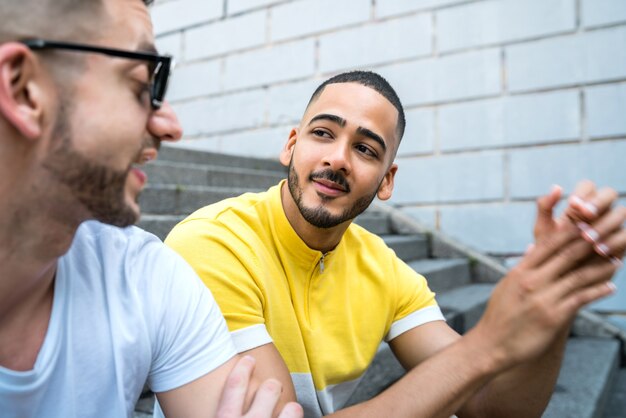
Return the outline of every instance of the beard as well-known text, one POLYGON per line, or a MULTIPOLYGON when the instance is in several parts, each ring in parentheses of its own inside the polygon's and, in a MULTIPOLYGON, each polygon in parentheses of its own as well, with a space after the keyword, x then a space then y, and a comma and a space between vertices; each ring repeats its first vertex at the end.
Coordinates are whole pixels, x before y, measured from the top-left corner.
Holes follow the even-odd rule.
POLYGON ((93 218, 101 222, 121 227, 129 226, 137 221, 139 216, 125 201, 125 184, 131 168, 124 170, 116 170, 88 159, 76 150, 73 144, 69 121, 68 100, 61 100, 58 117, 53 131, 52 150, 44 162, 43 166, 49 173, 51 177, 68 188, 71 194, 89 213, 93 218))
MULTIPOLYGON (((377 194, 378 186, 371 194, 358 198, 352 206, 345 208, 343 212, 338 215, 334 215, 322 204, 316 207, 306 207, 302 201, 303 190, 299 183, 299 177, 293 166, 293 156, 288 167, 288 186, 290 193, 296 204, 301 214, 306 221, 317 228, 326 229, 334 227, 342 223, 353 219, 367 209, 377 194)), ((341 185, 349 192, 349 184, 343 175, 338 172, 329 169, 319 172, 314 172, 309 176, 308 181, 311 181, 316 178, 324 178, 335 182, 341 185)), ((322 198, 323 201, 328 201, 333 198, 322 198)))

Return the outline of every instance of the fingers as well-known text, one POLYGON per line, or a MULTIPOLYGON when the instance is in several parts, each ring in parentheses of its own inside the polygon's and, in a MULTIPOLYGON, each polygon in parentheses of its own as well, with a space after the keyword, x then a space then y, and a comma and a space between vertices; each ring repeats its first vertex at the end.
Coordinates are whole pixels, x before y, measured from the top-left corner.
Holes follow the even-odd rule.
POLYGON ((614 293, 616 288, 614 284, 610 282, 602 282, 582 289, 565 298, 558 308, 562 311, 562 314, 568 317, 572 317, 579 310, 586 305, 614 293))
POLYGON ((621 206, 616 208, 601 218, 592 225, 582 222, 577 224, 581 231, 583 238, 594 246, 595 251, 600 255, 610 259, 617 258, 613 261, 617 263, 623 256, 626 248, 626 233, 623 227, 624 222, 626 222, 626 207, 621 206))
MULTIPOLYGON (((611 277, 616 273, 617 267, 603 258, 597 257, 594 260, 578 268, 573 270, 557 281, 549 292, 553 294, 556 301, 573 297, 577 299, 579 293, 586 292, 589 288, 603 285, 608 288, 609 294, 616 289, 615 285, 610 282, 611 277)), ((589 303, 589 300, 581 300, 580 303, 589 303)))
POLYGON ((604 188, 596 192, 595 190, 586 190, 589 188, 584 188, 579 192, 578 188, 570 197, 568 201, 569 205, 564 215, 575 221, 580 220, 590 222, 608 211, 618 196, 616 191, 610 188, 604 188))
POLYGON ((241 417, 247 391, 251 375, 255 365, 255 359, 250 356, 245 356, 238 361, 228 377, 218 407, 216 417, 221 418, 230 418, 241 417))
MULTIPOLYGON (((546 262, 551 259, 570 243, 576 241, 584 242, 580 237, 580 232, 578 228, 570 223, 567 223, 557 230, 542 236, 534 246, 528 248, 526 254, 518 264, 520 268, 527 269, 537 268, 546 262)), ((565 268, 574 266, 577 260, 573 260, 570 262, 565 263, 565 268)), ((590 246, 586 246, 582 248, 587 248, 590 246)), ((568 261, 565 258, 564 262, 568 261)))
POLYGON ((548 194, 537 199, 537 217, 534 229, 534 235, 536 239, 547 233, 550 233, 554 228, 554 218, 553 216, 554 208, 562 196, 562 189, 559 185, 554 185, 548 194))
POLYGON ((293 402, 291 402, 285 405, 285 406, 278 417, 279 418, 302 418, 303 416, 303 410, 301 406, 297 403, 293 402))
POLYGON ((279 399, 282 392, 282 385, 277 379, 268 379, 262 383, 257 391, 253 402, 248 412, 251 416, 258 417, 272 417, 274 408, 279 399))

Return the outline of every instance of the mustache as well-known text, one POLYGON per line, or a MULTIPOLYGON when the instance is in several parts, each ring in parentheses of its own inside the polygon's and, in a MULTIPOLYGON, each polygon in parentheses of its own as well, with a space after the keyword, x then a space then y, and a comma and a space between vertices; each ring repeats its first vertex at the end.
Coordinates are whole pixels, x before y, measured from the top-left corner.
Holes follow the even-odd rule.
POLYGON ((350 192, 350 187, 348 182, 345 177, 342 173, 338 171, 334 171, 330 169, 326 169, 328 170, 323 170, 311 173, 309 177, 309 181, 313 181, 317 179, 323 179, 331 181, 335 183, 344 188, 346 192, 350 192))

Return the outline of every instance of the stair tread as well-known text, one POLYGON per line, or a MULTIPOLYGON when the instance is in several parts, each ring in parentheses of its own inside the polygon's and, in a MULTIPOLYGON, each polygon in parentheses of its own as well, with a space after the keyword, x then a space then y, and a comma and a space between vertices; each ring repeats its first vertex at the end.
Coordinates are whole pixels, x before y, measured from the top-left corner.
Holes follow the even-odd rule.
POLYGON ((556 387, 543 418, 595 418, 602 409, 608 397, 608 393, 617 369, 619 350, 619 342, 613 339, 593 338, 570 338, 567 343, 563 364, 558 378, 556 387))
POLYGON ((603 418, 623 418, 626 414, 626 369, 621 369, 617 372, 617 376, 612 389, 610 392, 603 418))
POLYGON ((422 275, 426 276, 432 272, 457 266, 465 266, 469 264, 468 260, 463 258, 454 258, 432 259, 427 259, 415 260, 408 263, 409 266, 422 275))

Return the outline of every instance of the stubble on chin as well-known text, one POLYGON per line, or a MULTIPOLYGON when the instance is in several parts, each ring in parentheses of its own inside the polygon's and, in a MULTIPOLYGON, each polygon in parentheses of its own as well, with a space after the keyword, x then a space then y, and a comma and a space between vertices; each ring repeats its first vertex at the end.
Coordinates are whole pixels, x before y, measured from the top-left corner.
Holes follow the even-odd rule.
POLYGON ((321 197, 322 204, 316 207, 306 207, 302 201, 303 193, 302 187, 300 184, 300 179, 293 165, 293 157, 289 164, 288 173, 288 187, 291 195, 298 209, 302 216, 307 222, 316 227, 322 229, 328 229, 355 218, 367 209, 377 194, 377 189, 370 195, 364 196, 356 200, 352 206, 345 208, 341 214, 337 215, 333 215, 323 204, 329 202, 333 199, 326 197, 321 197))
POLYGON ((67 106, 61 105, 53 134, 50 152, 43 163, 43 167, 53 179, 67 188, 76 201, 86 209, 92 218, 111 225, 123 227, 134 224, 138 219, 139 214, 125 202, 125 185, 131 168, 124 170, 117 170, 95 162, 77 151, 74 146, 69 123, 67 106))

